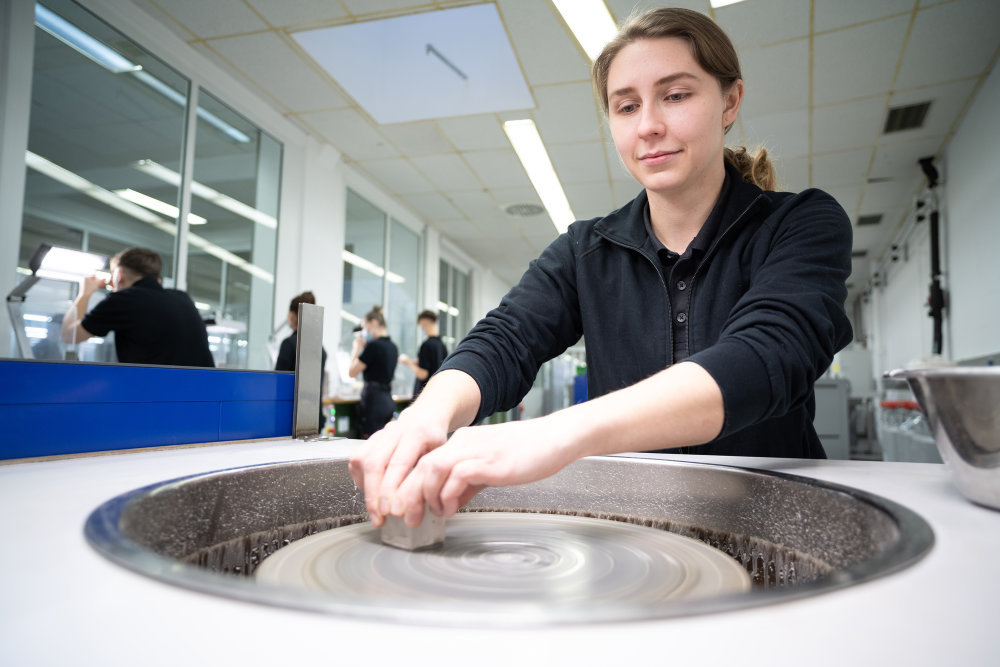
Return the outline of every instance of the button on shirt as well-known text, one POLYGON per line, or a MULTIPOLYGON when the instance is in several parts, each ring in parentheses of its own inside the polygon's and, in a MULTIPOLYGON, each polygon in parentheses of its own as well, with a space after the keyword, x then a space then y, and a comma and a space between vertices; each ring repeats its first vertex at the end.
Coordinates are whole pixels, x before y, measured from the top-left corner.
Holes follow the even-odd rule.
POLYGON ((670 304, 671 320, 673 363, 678 363, 691 355, 687 325, 691 300, 691 295, 696 273, 708 250, 720 231, 720 221, 730 189, 730 177, 727 173, 719 198, 699 232, 682 254, 671 251, 662 244, 653 231, 650 220, 648 203, 644 212, 644 222, 647 234, 661 264, 670 304))

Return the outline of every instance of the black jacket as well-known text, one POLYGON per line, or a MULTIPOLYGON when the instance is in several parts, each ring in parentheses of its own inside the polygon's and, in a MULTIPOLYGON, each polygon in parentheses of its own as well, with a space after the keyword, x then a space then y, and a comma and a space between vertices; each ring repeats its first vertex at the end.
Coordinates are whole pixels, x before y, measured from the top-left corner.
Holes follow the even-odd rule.
MULTIPOLYGON (((850 341, 853 333, 844 309, 846 282, 851 270, 852 229, 848 216, 832 197, 814 188, 798 194, 767 192, 744 182, 730 169, 733 186, 725 203, 720 230, 694 277, 687 323, 690 360, 702 366, 718 383, 724 400, 725 420, 720 436, 708 444, 685 449, 691 453, 753 456, 826 457, 812 424, 815 410, 813 383, 828 368, 834 354, 850 341)), ((644 191, 634 201, 607 216, 575 223, 533 261, 519 283, 471 331, 442 367, 467 371, 478 384, 483 398, 477 421, 493 412, 513 408, 530 389, 539 366, 585 336, 589 396, 595 397, 636 383, 672 364, 671 309, 662 268, 642 221, 647 197, 644 191)))

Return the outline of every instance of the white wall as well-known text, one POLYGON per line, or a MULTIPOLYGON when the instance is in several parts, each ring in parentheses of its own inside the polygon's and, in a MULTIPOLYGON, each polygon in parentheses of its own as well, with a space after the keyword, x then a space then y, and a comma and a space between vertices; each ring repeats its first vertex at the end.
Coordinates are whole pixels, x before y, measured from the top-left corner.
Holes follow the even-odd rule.
POLYGON ((1000 106, 1000 68, 994 67, 964 118, 959 129, 945 151, 943 166, 946 237, 951 350, 955 361, 1000 355, 1000 221, 1000 209, 995 198, 1000 194, 1000 130, 997 126, 996 111, 1000 106))
MULTIPOLYGON (((1000 186, 1000 137, 994 117, 1000 101, 1000 69, 994 68, 962 119, 954 135, 935 164, 939 172, 940 232, 942 283, 947 292, 942 355, 946 361, 958 363, 987 358, 1000 359, 1000 213, 994 199, 1000 186)), ((897 251, 900 260, 881 263, 881 284, 872 291, 870 303, 863 309, 876 380, 886 371, 928 357, 932 351, 932 319, 926 314, 930 280, 930 242, 928 221, 913 224, 909 235, 897 251)), ((875 262, 872 270, 877 271, 880 263, 875 262)))

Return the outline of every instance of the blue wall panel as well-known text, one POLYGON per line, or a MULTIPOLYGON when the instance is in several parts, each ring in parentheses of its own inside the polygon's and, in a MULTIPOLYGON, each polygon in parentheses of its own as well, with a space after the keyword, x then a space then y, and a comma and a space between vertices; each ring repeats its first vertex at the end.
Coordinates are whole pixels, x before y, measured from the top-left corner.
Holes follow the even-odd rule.
POLYGON ((126 365, 0 360, 0 459, 8 459, 194 443, 288 436, 292 434, 294 375, 289 373, 126 365))

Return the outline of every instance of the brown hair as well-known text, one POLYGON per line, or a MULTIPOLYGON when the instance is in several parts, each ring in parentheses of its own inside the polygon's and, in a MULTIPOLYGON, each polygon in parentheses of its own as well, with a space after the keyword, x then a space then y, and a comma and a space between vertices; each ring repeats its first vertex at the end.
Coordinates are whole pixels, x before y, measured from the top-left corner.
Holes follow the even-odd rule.
POLYGON ((434 323, 436 323, 438 319, 438 314, 431 310, 427 309, 422 311, 418 314, 417 321, 424 320, 424 319, 429 320, 434 323))
MULTIPOLYGON (((639 40, 673 37, 688 40, 695 59, 702 68, 717 79, 722 90, 726 91, 742 77, 738 56, 732 43, 723 30, 709 17, 696 11, 671 7, 656 9, 632 16, 623 23, 616 37, 609 42, 595 61, 592 68, 592 81, 595 93, 607 115, 609 108, 607 85, 610 67, 614 59, 623 48, 639 40)), ((751 155, 744 146, 736 149, 724 148, 725 159, 737 169, 744 180, 766 190, 776 189, 776 178, 774 169, 764 148, 751 155)))
POLYGON ((159 254, 150 249, 134 247, 130 247, 120 252, 114 256, 112 263, 132 274, 137 278, 154 278, 159 279, 162 269, 162 260, 159 254))
POLYGON ((383 327, 387 326, 385 320, 381 306, 375 305, 370 312, 365 315, 364 320, 367 321, 375 321, 379 326, 383 327))
POLYGON ((315 304, 316 300, 314 294, 310 291, 306 291, 293 298, 290 303, 289 310, 291 312, 298 313, 298 306, 302 303, 315 304))

